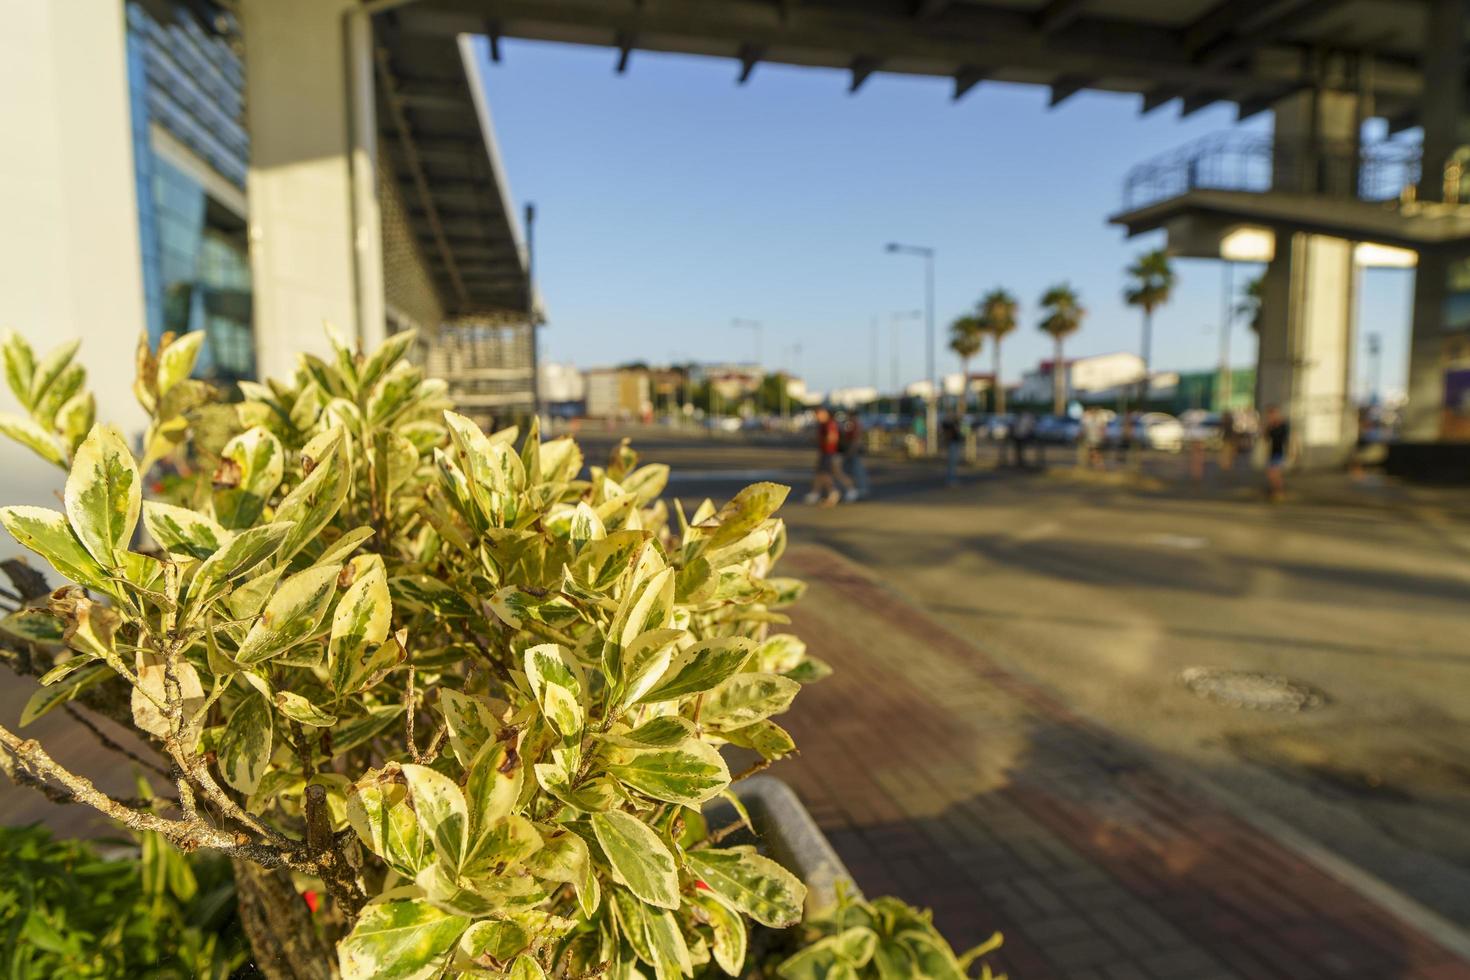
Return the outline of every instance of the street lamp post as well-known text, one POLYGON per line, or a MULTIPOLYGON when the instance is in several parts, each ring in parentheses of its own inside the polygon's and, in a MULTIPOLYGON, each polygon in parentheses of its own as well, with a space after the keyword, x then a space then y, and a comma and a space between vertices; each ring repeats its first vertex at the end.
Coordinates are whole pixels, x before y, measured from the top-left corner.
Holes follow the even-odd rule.
POLYGON ((929 404, 925 408, 925 451, 931 455, 939 452, 939 376, 935 366, 935 351, 933 347, 933 249, 927 245, 902 245, 892 241, 887 243, 889 253, 918 256, 925 261, 925 290, 922 295, 925 306, 925 333, 929 339, 929 404))
POLYGON ((670 369, 678 373, 678 382, 676 386, 675 396, 678 402, 675 414, 675 420, 681 424, 685 418, 685 407, 689 400, 691 392, 689 370, 691 362, 689 355, 683 351, 670 351, 670 369), (681 359, 684 364, 680 366, 681 359))
POLYGON ((927 329, 927 366, 931 387, 926 407, 926 452, 930 455, 937 454, 937 416, 940 388, 937 373, 935 351, 934 296, 934 269, 935 249, 928 246, 909 245, 891 242, 885 247, 888 253, 916 255, 925 259, 925 295, 926 299, 925 314, 927 329))
POLYGON ((1366 344, 1369 361, 1369 403, 1376 406, 1379 402, 1381 335, 1375 331, 1366 335, 1366 344))

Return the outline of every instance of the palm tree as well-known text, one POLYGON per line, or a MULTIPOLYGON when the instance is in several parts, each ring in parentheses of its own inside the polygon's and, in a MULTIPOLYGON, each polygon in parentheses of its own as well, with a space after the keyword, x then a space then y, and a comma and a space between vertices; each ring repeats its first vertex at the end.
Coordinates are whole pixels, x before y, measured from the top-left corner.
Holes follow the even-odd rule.
POLYGON ((1041 297, 1040 304, 1045 315, 1040 325, 1040 329, 1051 336, 1054 342, 1053 382, 1054 390, 1053 414, 1064 415, 1066 396, 1066 369, 1063 352, 1064 339, 1077 331, 1086 312, 1081 306, 1077 295, 1068 283, 1051 286, 1041 297))
POLYGON ((969 376, 969 360, 979 353, 983 342, 983 333, 980 319, 975 316, 967 315, 956 318, 951 324, 949 347, 959 358, 962 366, 961 400, 962 406, 968 408, 969 376))
POLYGON ((1144 366, 1144 376, 1141 387, 1142 394, 1146 398, 1149 386, 1152 321, 1154 310, 1168 302, 1176 280, 1166 252, 1161 248, 1138 256, 1125 273, 1130 277, 1130 285, 1125 289, 1124 296, 1126 303, 1143 309, 1142 355, 1144 366))
POLYGON ((1262 315, 1262 301, 1264 289, 1264 275, 1258 275, 1247 283, 1244 290, 1240 301, 1234 309, 1235 316, 1244 318, 1252 330, 1259 335, 1262 315))
POLYGON ((1004 337, 1017 327, 1018 304, 1014 297, 1004 289, 997 287, 986 294, 978 303, 978 314, 982 330, 992 338, 994 410, 998 415, 1006 412, 1005 388, 1001 378, 1001 343, 1004 337))

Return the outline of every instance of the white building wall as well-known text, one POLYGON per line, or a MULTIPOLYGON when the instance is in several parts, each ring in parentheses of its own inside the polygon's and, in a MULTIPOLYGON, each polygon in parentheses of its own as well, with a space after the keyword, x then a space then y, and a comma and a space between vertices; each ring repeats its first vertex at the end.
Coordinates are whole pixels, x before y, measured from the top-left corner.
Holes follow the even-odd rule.
MULTIPOLYGON (((62 2, 6 2, 0 40, 0 129, 5 142, 0 151, 0 325, 23 333, 40 354, 73 338, 83 340, 79 356, 97 399, 99 418, 117 422, 128 434, 140 434, 145 420, 131 392, 135 348, 145 320, 126 64, 124 8, 115 0, 66 0, 62 2)), ((0 444, 5 503, 57 504, 51 492, 64 481, 60 470, 4 439, 0 444)), ((0 388, 0 411, 18 411, 8 390, 0 388)))
POLYGON ((582 372, 573 365, 561 363, 546 362, 539 365, 539 388, 542 401, 548 403, 580 401, 586 396, 586 383, 582 372))
POLYGON ((239 6, 247 54, 247 113, 252 142, 247 184, 258 369, 262 376, 290 375, 301 351, 331 356, 322 327, 324 319, 370 348, 381 340, 384 325, 380 223, 374 200, 373 155, 355 144, 352 90, 363 86, 360 46, 370 43, 356 23, 350 32, 347 13, 361 8, 349 0, 245 0, 239 6), (354 183, 354 165, 362 181, 354 183))

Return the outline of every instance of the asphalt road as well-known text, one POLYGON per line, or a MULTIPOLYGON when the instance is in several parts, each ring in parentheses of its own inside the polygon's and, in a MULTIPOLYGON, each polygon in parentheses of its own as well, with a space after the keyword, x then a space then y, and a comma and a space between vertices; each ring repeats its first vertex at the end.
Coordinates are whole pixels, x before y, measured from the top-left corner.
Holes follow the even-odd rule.
MULTIPOLYGON (((775 480, 796 486, 785 514, 793 537, 827 544, 868 566, 1003 665, 1055 691, 1071 708, 1199 775, 1463 926, 1470 923, 1470 525, 1445 517, 1456 505, 1386 506, 1368 494, 1361 505, 1302 502, 1270 506, 1244 486, 1144 490, 1076 481, 1066 470, 1024 474, 979 468, 948 489, 934 465, 873 460, 874 499, 829 509, 800 504, 813 461, 805 448, 673 436, 650 430, 636 439, 646 458, 675 466, 668 494, 694 502, 707 495, 721 501, 751 479, 775 480), (1252 710, 1203 698, 1184 684, 1180 673, 1194 666, 1283 676, 1321 703, 1301 711, 1252 710)), ((598 461, 610 439, 584 432, 590 460, 598 461)), ((1167 475, 1184 467, 1177 458, 1149 462, 1144 469, 1167 475)))

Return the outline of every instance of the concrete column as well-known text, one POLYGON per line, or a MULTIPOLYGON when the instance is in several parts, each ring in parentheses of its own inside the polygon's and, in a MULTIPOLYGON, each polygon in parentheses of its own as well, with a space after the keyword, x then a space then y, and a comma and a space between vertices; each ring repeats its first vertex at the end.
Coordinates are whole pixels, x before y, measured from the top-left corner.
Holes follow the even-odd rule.
POLYGON ((1356 195, 1359 113, 1359 95, 1352 90, 1308 89, 1286 96, 1274 104, 1274 150, 1273 189, 1284 191, 1352 197, 1356 195))
MULTIPOLYGON (((1468 22, 1466 0, 1429 0, 1425 42, 1425 82, 1419 117, 1424 128, 1423 173, 1419 189, 1420 198, 1439 201, 1443 196, 1443 167, 1457 148, 1470 142, 1470 120, 1467 116, 1465 39, 1468 22)), ((1437 252, 1421 252, 1416 273, 1409 365, 1408 400, 1402 430, 1403 438, 1413 441, 1433 441, 1442 437, 1444 376, 1449 348, 1455 337, 1446 331, 1445 308, 1452 257, 1437 252)))
POLYGON ((380 227, 375 200, 371 127, 363 131, 373 112, 353 95, 371 97, 370 29, 352 21, 362 16, 353 0, 244 0, 240 7, 246 50, 246 87, 251 156, 247 185, 250 199, 250 236, 258 365, 262 376, 292 373, 299 351, 323 355, 330 350, 321 328, 324 319, 369 346, 384 333, 380 227))
POLYGON ((1421 252, 1415 274, 1408 372, 1407 403, 1402 421, 1401 436, 1410 442, 1435 441, 1441 437, 1444 390, 1444 349, 1446 337, 1444 326, 1444 309, 1449 263, 1445 256, 1436 252, 1421 252))
POLYGON ((1355 282, 1351 242, 1327 236, 1296 234, 1278 244, 1276 256, 1266 273, 1258 358, 1258 397, 1260 410, 1271 404, 1279 405, 1291 421, 1304 466, 1331 466, 1343 461, 1356 436, 1351 392, 1355 282))
MULTIPOLYGON (((1342 462, 1356 437, 1351 382, 1353 369, 1355 289, 1353 243, 1343 239, 1298 233, 1279 238, 1265 278, 1258 352, 1257 406, 1279 405, 1290 419, 1304 466, 1327 466, 1342 462)), ((1356 193, 1358 129, 1357 95, 1349 91, 1313 90, 1293 94, 1276 105, 1276 189, 1301 193, 1352 196, 1356 193)))
MULTIPOLYGON (((22 333, 40 353, 73 338, 83 340, 80 357, 97 398, 99 418, 113 420, 129 433, 140 433, 145 419, 131 392, 135 349, 145 318, 126 62, 126 31, 123 6, 114 0, 70 0, 64 3, 4 3, 4 26, 0 37, 0 131, 6 135, 0 163, 0 324, 22 333)), ((60 471, 6 440, 0 440, 3 503, 57 504, 51 492, 62 484, 60 471)), ((8 391, 0 386, 0 411, 18 411, 8 391)))
POLYGON ((1354 281, 1351 243, 1325 236, 1297 234, 1278 242, 1276 257, 1269 265, 1265 277, 1258 359, 1258 406, 1279 405, 1290 419, 1306 465, 1330 465, 1340 460, 1354 437, 1350 388, 1354 281))
POLYGON ((1443 195, 1443 168, 1455 150, 1470 140, 1466 115, 1466 62, 1467 0, 1428 0, 1424 44, 1424 84, 1420 110, 1420 121, 1424 131, 1423 150, 1423 170, 1418 196, 1428 200, 1441 200, 1443 195))

